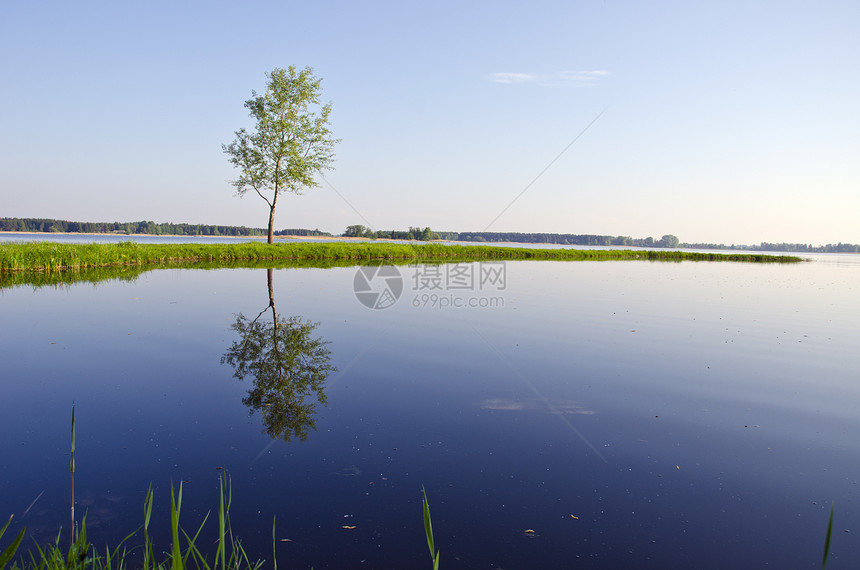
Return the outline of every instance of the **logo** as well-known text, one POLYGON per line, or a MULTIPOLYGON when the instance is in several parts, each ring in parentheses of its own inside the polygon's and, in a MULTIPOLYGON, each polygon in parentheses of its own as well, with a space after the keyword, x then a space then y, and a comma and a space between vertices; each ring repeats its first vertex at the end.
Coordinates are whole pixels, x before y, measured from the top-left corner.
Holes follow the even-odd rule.
POLYGON ((360 267, 354 277, 353 287, 356 298, 365 306, 371 309, 385 309, 395 304, 403 292, 403 279, 397 267, 392 265, 366 265, 360 267))

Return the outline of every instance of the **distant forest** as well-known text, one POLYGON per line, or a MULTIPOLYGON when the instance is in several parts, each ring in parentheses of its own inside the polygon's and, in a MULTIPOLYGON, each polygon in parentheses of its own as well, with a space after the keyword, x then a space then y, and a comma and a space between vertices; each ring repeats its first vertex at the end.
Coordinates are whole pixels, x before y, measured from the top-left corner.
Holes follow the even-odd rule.
MULTIPOLYGON (((42 233, 101 233, 125 235, 136 234, 192 236, 267 236, 267 230, 260 228, 250 228, 243 226, 226 226, 199 224, 171 223, 157 223, 150 221, 128 222, 77 222, 49 219, 17 218, 0 218, 0 231, 12 231, 42 233)), ((273 233, 277 235, 330 236, 332 234, 320 230, 296 229, 284 229, 273 233)))
POLYGON ((774 243, 762 242, 757 245, 740 245, 736 244, 730 245, 702 243, 682 243, 679 247, 687 249, 735 250, 754 251, 789 252, 804 253, 860 253, 860 244, 842 243, 813 246, 812 244, 794 243, 774 243))
POLYGON ((819 253, 860 252, 860 245, 847 243, 830 244, 819 246, 799 243, 773 243, 763 242, 757 245, 733 245, 681 242, 675 235, 667 234, 656 240, 652 237, 640 238, 633 238, 629 236, 612 236, 538 233, 533 234, 494 232, 463 232, 459 233, 447 232, 459 237, 446 239, 454 239, 458 241, 491 242, 507 241, 512 242, 557 244, 566 245, 613 246, 654 247, 693 249, 714 249, 819 253))
POLYGON ((591 235, 503 232, 457 232, 433 231, 429 228, 409 227, 408 231, 375 231, 362 225, 347 226, 344 237, 364 237, 374 239, 382 238, 427 241, 440 239, 445 240, 468 242, 500 242, 602 246, 618 245, 624 246, 659 247, 675 248, 679 246, 679 239, 672 235, 665 235, 660 239, 646 238, 636 239, 628 237, 619 237, 591 235))
MULTIPOLYGON (((346 237, 360 237, 374 239, 392 239, 425 241, 442 240, 469 242, 500 242, 595 246, 661 247, 670 248, 732 250, 810 253, 860 253, 860 244, 841 243, 816 246, 800 243, 773 243, 763 242, 757 245, 698 243, 681 242, 675 235, 667 234, 658 239, 584 234, 528 233, 510 232, 466 232, 434 231, 430 228, 410 227, 406 230, 375 230, 362 225, 350 225, 342 235, 346 237)), ((0 231, 75 233, 138 234, 195 236, 266 236, 266 229, 241 226, 222 226, 199 224, 156 223, 151 221, 127 222, 75 222, 62 220, 0 217, 0 231)), ((285 229, 274 232, 275 235, 320 236, 332 237, 333 234, 315 229, 285 229)))
POLYGON ((445 240, 467 242, 499 242, 594 246, 652 247, 694 249, 714 249, 756 251, 768 251, 812 253, 860 252, 860 245, 847 243, 829 244, 821 246, 813 246, 809 244, 763 242, 758 245, 731 245, 699 243, 684 243, 672 234, 663 235, 659 240, 652 237, 640 238, 633 238, 629 236, 616 236, 581 234, 531 233, 509 232, 464 232, 434 231, 429 228, 410 227, 407 231, 387 230, 376 231, 362 225, 350 225, 344 233, 343 237, 363 237, 373 239, 399 239, 424 241, 437 240, 445 240))

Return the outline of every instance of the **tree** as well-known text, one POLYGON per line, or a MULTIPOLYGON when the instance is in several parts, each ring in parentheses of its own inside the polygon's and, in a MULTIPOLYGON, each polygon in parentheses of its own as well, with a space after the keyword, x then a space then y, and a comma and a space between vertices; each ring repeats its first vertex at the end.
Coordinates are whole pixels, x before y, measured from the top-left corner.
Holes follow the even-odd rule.
POLYGON ((667 234, 662 237, 657 244, 661 247, 674 248, 679 247, 680 242, 679 238, 671 234, 667 234))
POLYGON ((367 228, 364 226, 359 224, 357 225, 353 225, 347 226, 346 230, 343 235, 345 237, 363 237, 367 228))
POLYGON ((333 149, 338 140, 333 138, 328 126, 331 104, 319 105, 321 79, 314 77, 312 68, 307 67, 298 73, 293 65, 285 69, 277 68, 266 74, 268 81, 265 93, 261 95, 252 90, 252 98, 244 103, 255 123, 252 133, 242 129, 235 132, 236 138, 230 145, 222 145, 222 150, 229 155, 231 164, 240 170, 240 177, 232 183, 241 197, 252 189, 269 205, 268 243, 272 244, 274 219, 278 196, 286 192, 301 194, 304 189, 319 186, 314 179, 315 174, 330 168, 334 158, 333 149))

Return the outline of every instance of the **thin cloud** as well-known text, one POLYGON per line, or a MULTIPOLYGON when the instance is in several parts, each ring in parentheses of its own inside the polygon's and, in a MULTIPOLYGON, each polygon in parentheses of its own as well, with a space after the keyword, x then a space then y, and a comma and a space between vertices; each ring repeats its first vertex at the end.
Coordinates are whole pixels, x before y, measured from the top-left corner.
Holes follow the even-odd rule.
POLYGON ((523 83, 536 81, 538 77, 537 75, 525 73, 494 73, 489 76, 490 80, 497 83, 523 83))
POLYGON ((578 86, 592 86, 597 84, 600 79, 611 74, 606 70, 569 70, 548 74, 540 74, 509 72, 493 73, 488 76, 489 80, 498 83, 506 84, 519 83, 530 83, 545 86, 573 85, 578 86))
POLYGON ((571 83, 581 85, 595 85, 597 80, 610 74, 605 70, 588 70, 586 71, 564 71, 557 74, 556 75, 558 81, 564 83, 571 83))

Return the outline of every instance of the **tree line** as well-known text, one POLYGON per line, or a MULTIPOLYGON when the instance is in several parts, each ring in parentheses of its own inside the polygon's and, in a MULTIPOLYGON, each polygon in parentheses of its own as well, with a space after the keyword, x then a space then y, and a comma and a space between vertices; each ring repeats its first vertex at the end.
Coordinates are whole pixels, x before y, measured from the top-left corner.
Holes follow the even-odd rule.
MULTIPOLYGON (((757 245, 698 243, 681 242, 675 235, 667 234, 658 239, 585 234, 524 233, 516 232, 468 232, 434 231, 427 227, 410 227, 406 230, 377 230, 361 225, 350 225, 342 235, 348 237, 418 241, 442 240, 468 242, 501 242, 596 246, 656 247, 694 249, 761 251, 807 253, 860 253, 860 245, 842 242, 816 246, 800 243, 776 243, 762 242, 757 245)), ((124 222, 81 222, 36 218, 14 218, 2 217, 0 221, 0 231, 43 233, 92 233, 197 236, 266 236, 267 229, 242 226, 230 226, 177 223, 157 223, 150 221, 124 222)), ((290 228, 272 232, 280 236, 290 235, 310 237, 332 237, 331 233, 318 230, 290 228)))
MULTIPOLYGON (((428 227, 422 229, 418 227, 410 227, 405 231, 392 230, 388 231, 382 230, 377 231, 363 225, 349 225, 341 236, 346 237, 354 237, 374 239, 386 239, 428 241, 443 239, 453 239, 448 237, 444 237, 438 233, 434 232, 428 227)), ((450 234, 453 232, 448 232, 445 234, 450 234)))
POLYGON ((860 253, 860 245, 848 243, 841 243, 816 246, 799 243, 776 243, 762 242, 757 245, 698 243, 681 242, 677 236, 667 234, 658 239, 652 237, 634 238, 627 236, 618 236, 583 234, 531 233, 511 232, 468 232, 434 231, 429 228, 410 227, 407 231, 377 231, 362 225, 350 225, 342 235, 346 237, 360 237, 372 239, 394 239, 423 241, 442 240, 465 242, 490 243, 502 242, 565 245, 645 247, 758 251, 810 253, 860 253))
POLYGON ((692 249, 715 249, 755 251, 791 252, 796 253, 860 253, 860 244, 842 243, 813 246, 812 244, 794 243, 776 243, 762 242, 757 245, 750 245, 734 244, 730 245, 706 243, 683 243, 680 247, 692 249))
POLYGON ((642 238, 633 238, 629 236, 616 236, 580 234, 528 233, 512 232, 462 232, 458 234, 457 241, 484 242, 508 242, 568 245, 605 246, 660 247, 666 247, 670 248, 679 247, 680 243, 676 236, 668 234, 656 240, 652 237, 642 238))
POLYGON ((617 245, 624 246, 659 247, 679 248, 679 239, 673 235, 665 235, 657 241, 653 237, 643 238, 632 238, 628 236, 614 236, 537 233, 503 232, 467 232, 433 231, 429 228, 409 227, 408 231, 386 230, 377 231, 362 225, 350 225, 342 235, 346 237, 361 237, 373 239, 396 239, 426 241, 441 240, 468 242, 500 242, 572 245, 605 246, 617 245))
MULTIPOLYGON (((5 218, 0 218, 0 231, 8 231, 42 233, 92 233, 164 235, 193 236, 265 236, 268 230, 260 228, 249 228, 245 226, 231 226, 177 223, 156 223, 152 221, 124 222, 79 222, 63 220, 32 218, 5 218)), ((318 230, 298 229, 285 229, 274 233, 278 235, 321 236, 331 236, 330 233, 318 230)))

